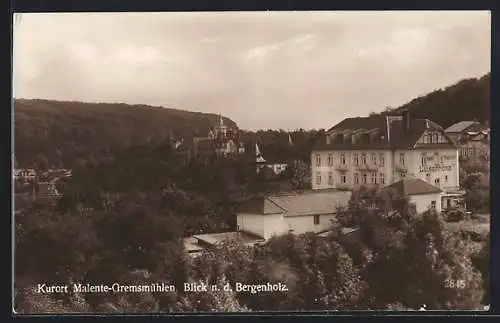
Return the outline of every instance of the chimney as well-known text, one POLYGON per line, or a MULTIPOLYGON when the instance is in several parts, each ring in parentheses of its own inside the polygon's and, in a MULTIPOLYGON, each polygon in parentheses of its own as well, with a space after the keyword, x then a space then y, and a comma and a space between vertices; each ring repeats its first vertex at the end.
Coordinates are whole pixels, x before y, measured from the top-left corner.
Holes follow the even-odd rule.
POLYGON ((404 128, 406 133, 410 132, 411 126, 411 122, 410 113, 408 109, 405 109, 403 112, 403 122, 404 128))

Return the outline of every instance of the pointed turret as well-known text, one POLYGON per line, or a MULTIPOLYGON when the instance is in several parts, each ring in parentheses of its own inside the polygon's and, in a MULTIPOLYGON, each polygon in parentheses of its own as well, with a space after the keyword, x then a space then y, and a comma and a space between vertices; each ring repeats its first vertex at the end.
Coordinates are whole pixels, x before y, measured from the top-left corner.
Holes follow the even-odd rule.
POLYGON ((255 144, 256 158, 256 162, 258 163, 262 163, 266 161, 264 158, 263 158, 257 143, 255 144))

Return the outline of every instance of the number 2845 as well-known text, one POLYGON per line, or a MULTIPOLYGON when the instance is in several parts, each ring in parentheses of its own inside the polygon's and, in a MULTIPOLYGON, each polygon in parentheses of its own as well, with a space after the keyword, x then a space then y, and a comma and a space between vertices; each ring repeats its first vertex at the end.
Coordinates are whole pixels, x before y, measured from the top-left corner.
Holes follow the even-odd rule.
POLYGON ((445 280, 444 283, 445 288, 453 288, 462 289, 466 287, 466 281, 464 280, 445 280))

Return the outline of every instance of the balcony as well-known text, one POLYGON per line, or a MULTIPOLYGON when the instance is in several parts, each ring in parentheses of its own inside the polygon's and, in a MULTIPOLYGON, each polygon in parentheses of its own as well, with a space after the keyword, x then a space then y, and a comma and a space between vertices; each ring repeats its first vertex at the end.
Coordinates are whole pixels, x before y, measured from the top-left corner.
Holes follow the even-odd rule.
POLYGON ((362 164, 358 165, 358 170, 361 171, 366 171, 377 172, 379 168, 378 169, 378 165, 365 164, 362 164))
POLYGON ((335 167, 336 170, 342 172, 347 172, 349 168, 347 164, 337 164, 335 167))

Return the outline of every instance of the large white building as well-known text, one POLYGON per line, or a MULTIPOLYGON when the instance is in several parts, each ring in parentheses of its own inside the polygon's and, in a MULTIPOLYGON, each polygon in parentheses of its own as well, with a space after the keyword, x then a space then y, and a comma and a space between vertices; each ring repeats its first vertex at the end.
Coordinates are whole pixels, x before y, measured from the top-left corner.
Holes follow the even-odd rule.
POLYGON ((324 138, 317 143, 313 149, 311 158, 312 180, 312 189, 335 188, 349 190, 362 186, 378 186, 383 187, 408 178, 420 179, 442 190, 443 209, 454 205, 463 194, 459 189, 459 151, 454 143, 445 132, 441 126, 427 119, 412 119, 407 111, 401 115, 379 115, 367 117, 348 118, 329 129, 326 133, 324 138))

